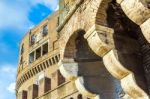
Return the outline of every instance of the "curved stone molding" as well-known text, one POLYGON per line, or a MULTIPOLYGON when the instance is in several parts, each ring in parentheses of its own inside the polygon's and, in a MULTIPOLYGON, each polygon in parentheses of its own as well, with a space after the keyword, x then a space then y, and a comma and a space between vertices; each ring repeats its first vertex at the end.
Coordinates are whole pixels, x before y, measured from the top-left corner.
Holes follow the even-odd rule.
POLYGON ((78 74, 78 64, 76 62, 75 63, 73 59, 66 59, 64 60, 63 60, 59 62, 59 67, 60 65, 59 69, 61 73, 66 79, 71 80, 77 79, 78 75, 77 72, 78 74))
MULTIPOLYGON (((134 22, 139 25, 140 25, 146 21, 150 16, 150 9, 148 9, 146 1, 142 0, 124 0, 121 2, 121 6, 126 15, 134 22)), ((119 1, 121 0, 117 0, 119 1)))
POLYGON ((132 79, 126 78, 129 75, 133 75, 133 73, 129 70, 124 67, 126 66, 124 66, 119 62, 116 54, 118 54, 113 50, 112 50, 114 47, 114 41, 112 40, 113 38, 113 29, 112 29, 98 25, 96 25, 92 27, 84 36, 87 40, 89 44, 89 45, 94 52, 98 55, 102 57, 103 57, 103 61, 105 66, 110 73, 116 78, 120 80, 122 84, 122 87, 127 94, 133 98, 137 97, 140 98, 140 97, 144 98, 149 96, 137 85, 135 80, 133 76, 132 79), (132 81, 131 86, 132 84, 132 87, 126 86, 124 86, 125 84, 128 80, 130 80, 132 81), (107 41, 108 37, 111 40, 107 41), (109 34, 111 34, 111 36, 106 35, 109 34), (142 97, 141 94, 138 93, 142 93, 142 97), (123 79, 125 80, 122 80, 123 79), (128 89, 130 90, 127 90, 128 89))
POLYGON ((89 45, 94 52, 98 55, 102 57, 103 56, 109 51, 113 48, 114 43, 113 40, 113 36, 114 30, 110 28, 99 25, 94 25, 84 36, 87 40, 89 45))
POLYGON ((125 68, 126 67, 122 65, 119 61, 116 54, 118 54, 113 50, 110 51, 110 52, 106 54, 103 58, 103 61, 107 69, 113 76, 121 81, 122 88, 123 88, 125 92, 133 98, 135 99, 139 98, 137 99, 149 99, 147 94, 137 85, 133 74, 132 72, 125 68))
POLYGON ((98 95, 93 98, 95 99, 100 99, 100 96, 98 95))
POLYGON ((143 34, 146 40, 150 43, 150 31, 149 33, 150 29, 149 31, 150 25, 150 18, 149 20, 150 16, 150 9, 146 6, 148 6, 147 2, 144 0, 117 0, 117 3, 121 4, 121 7, 127 16, 134 22, 140 26, 143 34))
MULTIPOLYGON (((67 79, 75 82, 76 88, 77 88, 79 92, 88 97, 96 97, 97 95, 92 93, 85 88, 84 82, 84 78, 81 76, 80 78, 78 75, 78 63, 74 62, 74 60, 72 59, 65 59, 59 62, 59 64, 60 67, 59 68, 61 74, 67 79)), ((96 99, 98 99, 97 97, 96 99)))
POLYGON ((109 71, 112 75, 118 79, 121 79, 125 77, 131 73, 132 72, 128 70, 123 66, 122 65, 118 60, 116 55, 114 54, 117 53, 113 50, 110 51, 110 52, 103 57, 103 61, 107 69, 108 71, 109 69, 109 71))
POLYGON ((80 93, 81 93, 88 97, 93 98, 91 97, 96 97, 97 95, 88 91, 85 87, 84 84, 84 78, 82 77, 77 77, 79 78, 75 80, 75 83, 76 87, 80 93))
POLYGON ((131 96, 132 96, 133 99, 149 99, 148 95, 140 88, 138 86, 136 83, 135 78, 134 80, 134 76, 131 72, 130 74, 122 79, 121 80, 121 85, 125 92, 131 96))

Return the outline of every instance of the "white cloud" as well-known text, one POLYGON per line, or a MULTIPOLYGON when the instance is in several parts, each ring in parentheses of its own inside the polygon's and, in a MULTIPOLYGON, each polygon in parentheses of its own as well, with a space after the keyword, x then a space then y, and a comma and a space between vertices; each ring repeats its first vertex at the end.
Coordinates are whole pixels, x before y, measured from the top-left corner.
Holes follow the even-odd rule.
POLYGON ((35 25, 29 20, 28 15, 29 17, 29 13, 33 6, 36 6, 37 4, 41 4, 45 6, 51 10, 56 11, 54 10, 58 8, 57 4, 58 6, 58 0, 12 0, 14 1, 8 0, 0 0, 0 30, 6 28, 15 28, 19 30, 26 30, 33 25, 35 25))
POLYGON ((3 0, 1 1, 0 2, 0 29, 7 28, 15 28, 21 30, 27 29, 32 23, 28 18, 28 11, 29 9, 24 5, 20 2, 17 2, 16 0, 16 4, 12 5, 8 2, 6 1, 8 0, 4 1, 3 0))
POLYGON ((1 87, 0 94, 0 99, 15 99, 15 86, 16 72, 16 66, 11 64, 6 64, 8 63, 4 64, 0 64, 0 79, 1 77, 0 82, 0 89, 1 87))
MULTIPOLYGON (((9 30, 13 29, 17 31, 18 31, 18 33, 27 31, 29 29, 33 27, 34 25, 29 19, 29 13, 32 9, 32 7, 36 6, 39 4, 41 4, 47 7, 51 10, 56 11, 54 10, 58 9, 58 0, 0 0, 0 38, 2 38, 5 32, 1 31, 4 29, 9 29, 9 30)), ((8 63, 4 64, 0 63, 0 99, 16 99, 14 98, 15 96, 14 92, 16 76, 17 67, 16 67, 17 65, 10 64, 8 63)), ((0 51, 1 52, 4 54, 9 52, 12 53, 11 51, 8 52, 8 50, 6 50, 11 48, 5 44, 5 41, 3 41, 0 39, 1 40, 0 47, 1 48, 0 51)), ((44 16, 44 13, 43 14, 44 16)), ((9 56, 8 57, 9 59, 9 56)))
POLYGON ((4 64, 6 65, 1 65, 0 68, 1 66, 0 71, 2 73, 4 73, 9 74, 7 73, 13 74, 17 71, 16 70, 15 66, 8 64, 4 64))
POLYGON ((28 28, 31 29, 36 25, 32 25, 28 28))
POLYGON ((12 93, 15 93, 15 87, 16 83, 14 82, 10 84, 7 88, 8 91, 12 93))
MULTIPOLYGON (((4 64, 0 65, 0 76, 10 77, 9 78, 10 80, 15 80, 17 68, 16 65, 7 64, 4 64)), ((8 78, 4 78, 4 79, 8 79, 8 78)), ((1 78, 0 80, 1 82, 1 78)), ((2 81, 3 81, 3 80, 2 79, 2 81)))
POLYGON ((59 10, 59 6, 58 4, 55 10, 55 11, 59 10))

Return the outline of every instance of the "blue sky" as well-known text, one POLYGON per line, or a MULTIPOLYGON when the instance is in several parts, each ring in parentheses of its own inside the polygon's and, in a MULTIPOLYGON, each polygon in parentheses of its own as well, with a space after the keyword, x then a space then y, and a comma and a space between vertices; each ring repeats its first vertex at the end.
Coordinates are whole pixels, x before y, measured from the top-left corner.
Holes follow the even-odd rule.
POLYGON ((58 0, 0 0, 0 99, 16 99, 15 94, 14 88, 15 84, 16 74, 18 58, 18 54, 19 44, 22 38, 27 31, 31 28, 37 24, 45 18, 50 14, 51 14, 58 9, 58 0))

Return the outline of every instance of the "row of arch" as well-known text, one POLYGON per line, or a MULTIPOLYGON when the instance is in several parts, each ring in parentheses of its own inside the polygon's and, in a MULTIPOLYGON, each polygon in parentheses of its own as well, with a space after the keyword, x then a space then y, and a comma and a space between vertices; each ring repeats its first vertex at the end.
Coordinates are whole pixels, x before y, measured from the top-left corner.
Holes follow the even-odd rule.
MULTIPOLYGON (((114 83, 111 84, 115 86, 115 84, 119 85, 120 92, 123 92, 124 96, 128 96, 131 98, 140 98, 149 99, 148 90, 146 82, 144 75, 144 70, 142 66, 142 58, 141 60, 142 55, 139 55, 140 51, 140 46, 145 42, 147 42, 143 44, 148 44, 149 40, 145 34, 146 39, 143 37, 144 31, 149 34, 145 29, 143 30, 142 26, 149 30, 148 25, 149 21, 148 21, 150 10, 143 5, 141 0, 111 0, 107 2, 106 0, 100 1, 95 1, 98 6, 98 12, 102 10, 99 6, 102 3, 108 7, 107 11, 104 11, 107 17, 107 25, 103 26, 98 23, 94 24, 92 28, 87 31, 82 30, 78 30, 74 31, 70 38, 67 42, 62 54, 62 62, 60 65, 60 70, 64 77, 68 79, 72 80, 76 82, 77 89, 82 93, 90 97, 97 97, 92 93, 102 94, 90 89, 85 83, 88 80, 84 79, 88 76, 92 76, 97 74, 89 75, 82 70, 82 68, 85 69, 90 68, 91 70, 93 69, 89 67, 80 67, 83 65, 82 61, 87 62, 93 62, 102 61, 101 66, 99 62, 101 69, 104 64, 104 69, 107 69, 113 77, 109 79, 113 79, 114 76, 119 82, 112 80, 114 83), (83 39, 83 35, 88 42, 83 44, 84 40, 83 39), (88 45, 90 47, 79 47, 83 45, 88 45), (67 65, 70 64, 71 68, 67 65), (117 10, 120 13, 116 13, 117 10), (130 24, 126 24, 127 21, 130 24), (142 11, 144 13, 141 15, 142 11), (115 20, 118 18, 120 20, 115 20), (117 17, 115 19, 113 17, 117 17), (111 22, 111 18, 113 19, 111 22), (147 22, 145 24, 143 22, 147 22), (143 23, 144 25, 140 25, 143 23), (121 6, 117 5, 120 4, 121 6), (118 16, 116 15, 121 14, 118 16), (130 18, 131 20, 127 19, 130 18), (79 69, 81 68, 81 71, 79 69), (114 4, 115 1, 115 6, 114 4)), ((100 19, 96 19, 97 22, 100 19)), ((107 74, 106 70, 104 74, 107 74)), ((111 75, 107 75, 108 77, 111 75)))

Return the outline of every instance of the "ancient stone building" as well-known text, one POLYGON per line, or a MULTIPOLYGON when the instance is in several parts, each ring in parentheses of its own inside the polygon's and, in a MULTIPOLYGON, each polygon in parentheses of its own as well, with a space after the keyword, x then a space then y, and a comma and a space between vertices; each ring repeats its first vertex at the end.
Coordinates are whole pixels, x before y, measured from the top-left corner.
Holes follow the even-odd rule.
POLYGON ((32 29, 25 35, 20 45, 19 63, 17 76, 16 93, 17 99, 149 99, 150 91, 150 21, 150 0, 59 0, 59 11, 55 12, 52 16, 50 16, 32 29))

